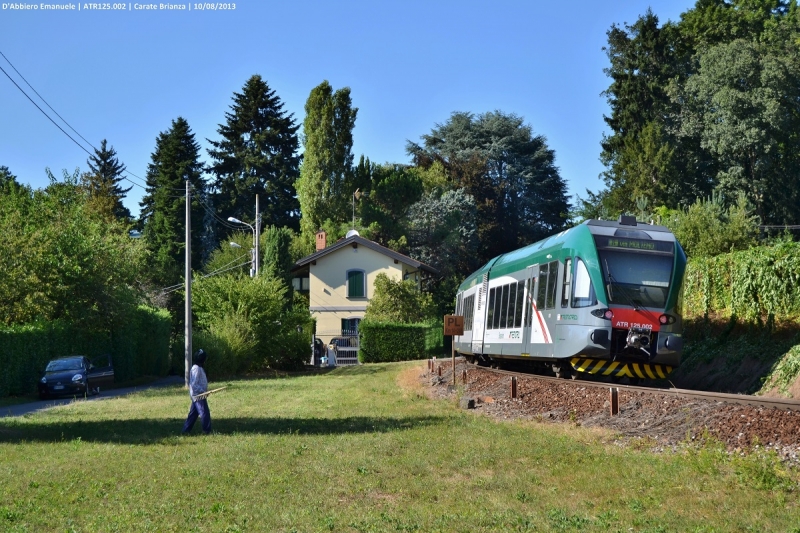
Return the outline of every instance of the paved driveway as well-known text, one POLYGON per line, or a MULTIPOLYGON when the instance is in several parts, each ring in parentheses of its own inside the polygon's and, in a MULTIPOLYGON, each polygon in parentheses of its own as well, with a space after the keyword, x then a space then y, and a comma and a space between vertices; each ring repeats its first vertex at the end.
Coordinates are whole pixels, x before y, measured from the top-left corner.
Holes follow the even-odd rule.
POLYGON ((104 390, 99 394, 86 399, 82 397, 67 397, 43 400, 0 408, 0 417, 19 416, 37 411, 46 409, 54 406, 67 404, 76 401, 96 401, 118 396, 122 396, 144 390, 157 387, 182 385, 185 382, 183 376, 170 376, 149 384, 131 387, 104 390))

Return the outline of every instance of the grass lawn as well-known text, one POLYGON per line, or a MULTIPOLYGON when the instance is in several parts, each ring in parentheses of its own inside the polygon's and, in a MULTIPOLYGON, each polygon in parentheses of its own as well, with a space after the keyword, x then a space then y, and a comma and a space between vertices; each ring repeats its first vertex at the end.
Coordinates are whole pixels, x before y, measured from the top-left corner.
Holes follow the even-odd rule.
MULTIPOLYGON (((661 454, 614 445, 614 435, 572 426, 533 422, 497 422, 460 409, 451 401, 431 401, 412 386, 425 365, 418 362, 340 368, 325 374, 232 382, 227 390, 210 397, 214 435, 202 436, 198 422, 191 437, 178 435, 189 406, 188 394, 180 387, 152 390, 121 398, 74 403, 18 418, 0 419, 0 531, 107 532, 161 531, 405 532, 585 531, 658 532, 800 531, 797 472, 787 471, 768 454, 732 457, 713 446, 661 454)), ((226 385, 211 379, 210 388, 226 385)))

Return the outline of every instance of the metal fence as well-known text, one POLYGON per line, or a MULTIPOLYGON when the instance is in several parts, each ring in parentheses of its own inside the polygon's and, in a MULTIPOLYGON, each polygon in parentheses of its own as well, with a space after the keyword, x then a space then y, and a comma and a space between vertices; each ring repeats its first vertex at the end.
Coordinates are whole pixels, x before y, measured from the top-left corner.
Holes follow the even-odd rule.
MULTIPOLYGON (((355 365, 359 364, 357 356, 360 344, 357 330, 327 330, 316 333, 316 339, 321 341, 328 350, 333 350, 334 352, 337 366, 355 365)), ((312 356, 312 364, 319 365, 319 358, 312 356)))

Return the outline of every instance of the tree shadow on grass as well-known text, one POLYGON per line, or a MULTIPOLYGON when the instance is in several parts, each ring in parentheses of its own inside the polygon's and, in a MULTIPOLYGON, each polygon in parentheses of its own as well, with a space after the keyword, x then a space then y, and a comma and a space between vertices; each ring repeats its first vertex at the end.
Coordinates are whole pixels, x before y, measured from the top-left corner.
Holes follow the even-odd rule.
MULTIPOLYGON (((80 421, 52 424, 23 423, 14 419, 0 420, 0 443, 18 444, 43 442, 50 443, 75 441, 126 444, 160 444, 164 441, 181 435, 184 418, 166 419, 139 419, 92 421, 80 421)), ((317 435, 371 433, 384 433, 408 429, 433 426, 446 423, 446 418, 433 416, 392 418, 370 417, 320 418, 212 418, 212 429, 215 435, 277 435, 282 434, 305 435, 317 435)), ((190 435, 203 437, 199 419, 190 435)))

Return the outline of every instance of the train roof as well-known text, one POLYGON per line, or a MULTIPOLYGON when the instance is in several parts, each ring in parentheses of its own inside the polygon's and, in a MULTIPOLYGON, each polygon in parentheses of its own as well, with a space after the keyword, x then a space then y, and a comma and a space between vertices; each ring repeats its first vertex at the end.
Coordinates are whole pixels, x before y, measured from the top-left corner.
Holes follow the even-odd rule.
POLYGON ((493 258, 475 272, 466 278, 458 289, 462 291, 477 284, 482 278, 483 274, 489 271, 501 275, 521 270, 538 262, 545 262, 551 259, 563 248, 578 249, 595 246, 593 235, 602 235, 670 241, 674 241, 674 236, 669 229, 663 226, 637 222, 633 216, 622 216, 616 221, 590 219, 568 229, 524 247, 493 258))

